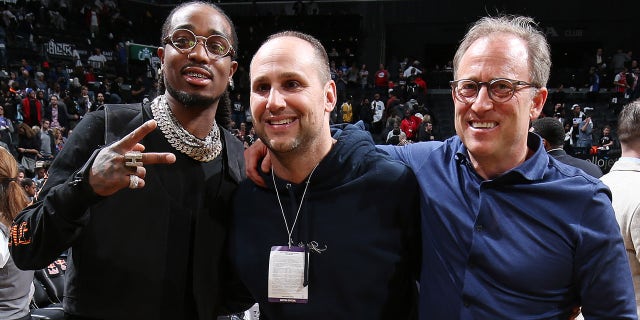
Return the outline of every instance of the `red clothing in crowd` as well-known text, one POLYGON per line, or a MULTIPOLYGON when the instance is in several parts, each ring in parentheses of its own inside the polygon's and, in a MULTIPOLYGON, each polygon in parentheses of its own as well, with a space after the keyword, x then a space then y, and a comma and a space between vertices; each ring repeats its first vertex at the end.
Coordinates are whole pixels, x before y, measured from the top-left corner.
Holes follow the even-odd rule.
POLYGON ((401 121, 400 128, 406 135, 409 140, 415 140, 417 137, 418 130, 422 120, 414 115, 409 115, 411 116, 406 117, 401 121))
POLYGON ((42 105, 39 100, 35 99, 30 100, 28 97, 22 100, 22 108, 23 112, 24 122, 30 125, 30 126, 34 125, 38 125, 41 123, 42 115, 41 116, 42 105), (36 110, 37 114, 33 115, 31 114, 32 108, 30 103, 35 102, 36 106, 36 110))

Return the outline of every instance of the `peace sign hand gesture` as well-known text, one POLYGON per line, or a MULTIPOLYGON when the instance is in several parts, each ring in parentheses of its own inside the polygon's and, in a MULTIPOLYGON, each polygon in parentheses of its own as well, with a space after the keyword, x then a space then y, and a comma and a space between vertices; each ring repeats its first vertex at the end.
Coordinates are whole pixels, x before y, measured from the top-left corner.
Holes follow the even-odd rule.
POLYGON ((156 129, 158 123, 154 120, 149 120, 118 141, 102 149, 96 157, 89 174, 89 183, 95 193, 101 196, 108 196, 113 194, 118 191, 127 187, 134 189, 143 188, 145 185, 146 168, 142 165, 157 164, 170 164, 175 162, 176 158, 174 154, 169 152, 157 153, 143 153, 145 146, 139 143, 146 135, 156 129))

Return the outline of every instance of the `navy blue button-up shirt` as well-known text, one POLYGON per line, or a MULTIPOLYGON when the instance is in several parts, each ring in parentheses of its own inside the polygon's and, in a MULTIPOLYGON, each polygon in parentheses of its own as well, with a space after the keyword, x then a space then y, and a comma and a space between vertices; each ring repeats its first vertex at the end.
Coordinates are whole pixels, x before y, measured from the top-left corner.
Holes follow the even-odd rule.
POLYGON ((468 158, 466 149, 457 136, 442 142, 417 143, 401 147, 379 146, 394 157, 408 164, 414 171, 421 185, 422 247, 422 265, 420 297, 420 319, 567 319, 575 307, 582 306, 584 318, 637 319, 634 292, 625 250, 611 204, 609 189, 598 180, 573 167, 560 163, 547 155, 538 136, 529 134, 528 145, 536 154, 517 167, 492 180, 485 180, 476 173, 468 158))

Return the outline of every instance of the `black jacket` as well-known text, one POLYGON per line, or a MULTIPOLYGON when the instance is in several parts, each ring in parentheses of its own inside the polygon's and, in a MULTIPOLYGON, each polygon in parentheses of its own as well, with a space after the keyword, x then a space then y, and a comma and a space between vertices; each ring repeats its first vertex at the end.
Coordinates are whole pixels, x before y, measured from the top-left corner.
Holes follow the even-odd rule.
POLYGON ((230 238, 230 250, 240 278, 260 305, 260 319, 288 319, 323 320, 354 319, 416 319, 417 301, 416 283, 420 260, 420 232, 418 196, 419 188, 414 175, 407 166, 390 158, 375 147, 369 133, 352 125, 344 125, 334 135, 337 141, 312 174, 305 193, 306 183, 295 184, 275 177, 275 186, 271 174, 263 176, 269 188, 258 187, 249 180, 242 182, 234 198, 234 212, 230 238), (287 234, 283 218, 285 214, 290 229, 295 219, 302 198, 304 199, 292 235, 294 245, 316 243, 318 248, 327 250, 320 253, 311 250, 308 262, 308 304, 270 302, 267 301, 270 247, 287 245, 287 234), (282 203, 283 213, 277 197, 282 203))
POLYGON ((600 178, 603 174, 599 166, 586 160, 576 158, 567 154, 564 150, 560 149, 556 149, 548 152, 549 155, 561 162, 578 168, 582 170, 586 173, 596 178, 600 178))
MULTIPOLYGON (((92 192, 87 182, 72 183, 78 177, 75 172, 89 172, 92 153, 104 143, 105 111, 88 113, 78 125, 49 170, 49 178, 39 195, 38 201, 23 211, 15 221, 14 229, 19 231, 11 242, 12 255, 19 268, 26 269, 38 269, 46 266, 65 249, 70 248, 63 309, 70 314, 98 319, 196 319, 215 320, 221 291, 222 276, 227 277, 226 257, 223 253, 231 195, 244 174, 243 147, 229 132, 223 129, 225 147, 220 157, 207 163, 198 162, 177 151, 169 145, 161 131, 157 129, 144 138, 145 152, 173 152, 177 158, 176 163, 169 165, 147 165, 146 184, 143 189, 124 189, 111 196, 103 198, 92 192)), ((139 105, 121 105, 113 122, 119 131, 116 136, 129 132, 147 120, 152 118, 150 108, 146 105, 141 112, 139 105)))

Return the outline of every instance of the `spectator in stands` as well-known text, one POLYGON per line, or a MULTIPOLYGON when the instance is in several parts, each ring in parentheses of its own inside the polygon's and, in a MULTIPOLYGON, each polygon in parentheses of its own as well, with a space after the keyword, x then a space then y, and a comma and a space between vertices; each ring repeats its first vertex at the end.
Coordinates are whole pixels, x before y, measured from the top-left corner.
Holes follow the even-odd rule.
POLYGON ((37 187, 36 183, 31 179, 29 178, 25 178, 20 182, 19 182, 28 200, 28 205, 32 204, 34 199, 36 195, 37 187))
POLYGON ((354 111, 352 101, 353 100, 352 96, 348 96, 346 101, 341 105, 340 110, 341 119, 341 123, 353 123, 353 117, 354 111))
POLYGON ((40 139, 33 128, 29 126, 26 122, 23 122, 18 125, 18 145, 17 152, 22 165, 25 167, 27 177, 33 177, 35 172, 35 163, 40 155, 39 151, 40 149, 40 139))
POLYGON ((607 62, 605 57, 603 53, 603 48, 597 48, 596 51, 595 55, 594 55, 588 59, 588 64, 590 67, 592 66, 599 70, 603 70, 607 68, 606 62, 607 62))
POLYGON ((371 131, 372 124, 374 115, 374 111, 372 103, 368 100, 370 99, 366 97, 364 98, 363 98, 358 109, 359 111, 358 116, 359 114, 359 119, 363 121, 365 128, 365 130, 370 131, 371 131))
POLYGON ((32 66, 30 64, 27 59, 23 58, 21 60, 21 68, 29 72, 29 74, 33 74, 34 70, 32 66))
POLYGON ((20 71, 16 79, 16 80, 20 85, 21 88, 35 88, 36 86, 35 82, 31 75, 30 71, 23 67, 20 67, 20 71))
POLYGON ((611 126, 607 124, 607 125, 603 126, 602 131, 601 129, 601 134, 598 140, 598 155, 603 158, 607 157, 610 150, 616 148, 616 144, 617 142, 611 131, 611 126))
POLYGON ((438 140, 436 137, 433 127, 433 123, 431 121, 427 121, 423 120, 420 125, 418 129, 418 136, 417 141, 433 141, 438 140))
POLYGON ((83 68, 83 77, 82 84, 86 86, 94 84, 97 80, 96 74, 94 69, 92 65, 87 65, 87 67, 83 68))
POLYGON ((566 118, 565 123, 571 124, 571 136, 572 146, 575 147, 578 139, 579 129, 579 125, 585 117, 585 115, 581 108, 579 104, 573 104, 571 110, 566 118))
POLYGON ((388 134, 394 129, 396 124, 397 124, 398 128, 399 128, 402 120, 401 114, 403 109, 401 107, 400 110, 394 109, 392 109, 388 110, 387 116, 385 124, 385 128, 384 128, 381 136, 386 138, 388 134))
POLYGON ((577 139, 575 145, 577 150, 582 152, 584 154, 588 154, 590 149, 593 145, 593 132, 594 124, 591 115, 592 111, 585 111, 585 115, 577 125, 578 131, 577 139))
POLYGON ((77 100, 76 104, 78 108, 78 115, 79 115, 81 119, 85 114, 91 110, 92 106, 93 102, 94 103, 92 98, 89 94, 89 90, 87 86, 83 85, 81 88, 80 95, 77 100))
POLYGON ((21 210, 28 205, 28 200, 20 184, 17 180, 18 166, 15 159, 7 150, 0 148, 0 270, 1 274, 0 281, 0 319, 12 320, 23 319, 30 319, 30 304, 33 293, 33 271, 23 271, 16 266, 10 254, 8 245, 10 234, 11 223, 21 210))
POLYGON ((51 26, 56 30, 61 31, 67 30, 66 29, 66 18, 56 10, 49 10, 49 17, 51 26))
POLYGON ((87 62, 88 65, 93 67, 93 68, 99 72, 103 70, 105 65, 107 61, 106 57, 103 55, 100 48, 94 48, 92 54, 88 57, 87 62))
POLYGON ((636 100, 624 107, 619 115, 617 131, 623 155, 614 163, 608 174, 604 175, 601 179, 611 190, 615 214, 621 230, 633 278, 633 283, 636 293, 635 301, 639 315, 640 313, 640 268, 640 214, 640 201, 638 197, 640 185, 640 101, 636 100))
POLYGON ((600 178, 603 174, 600 167, 591 162, 568 155, 563 149, 565 134, 563 126, 554 118, 547 117, 532 121, 532 126, 530 131, 538 134, 541 138, 545 149, 550 156, 561 162, 578 168, 582 170, 586 173, 596 178, 600 178))
POLYGON ((23 114, 24 122, 30 126, 39 125, 41 121, 42 117, 42 105, 39 100, 36 99, 36 92, 30 88, 25 89, 26 95, 24 99, 22 99, 21 106, 23 114))
POLYGON ((240 185, 234 200, 234 213, 230 238, 230 251, 241 279, 260 306, 261 315, 270 319, 345 319, 355 317, 365 319, 413 319, 417 304, 416 287, 419 239, 416 232, 418 219, 417 185, 413 174, 403 165, 388 158, 386 154, 377 151, 369 134, 351 125, 345 125, 333 138, 329 129, 329 114, 337 102, 335 86, 329 75, 329 65, 325 50, 318 40, 308 35, 290 31, 273 35, 259 48, 251 63, 251 107, 258 136, 268 146, 273 165, 267 188, 260 188, 249 181, 240 185), (289 123, 285 128, 276 128, 273 121, 289 123), (353 201, 357 199, 385 199, 385 201, 353 201), (281 206, 273 202, 274 197, 281 201, 281 206), (366 212, 366 220, 361 215, 355 212, 366 212), (270 269, 269 273, 255 271, 270 269), (283 230, 283 216, 287 231, 283 230), (342 297, 336 304, 335 296, 342 297))
POLYGON ((403 142, 407 142, 407 136, 405 132, 401 130, 397 121, 393 121, 393 128, 387 133, 385 141, 386 141, 386 144, 395 145, 399 145, 403 142))
POLYGON ((384 117, 385 111, 385 104, 381 99, 380 95, 376 93, 373 98, 371 102, 371 109, 373 112, 373 117, 371 125, 371 132, 374 133, 379 134, 383 128, 382 126, 387 121, 384 117))
POLYGON ((560 103, 556 103, 554 106, 553 113, 552 111, 553 117, 555 117, 562 125, 563 123, 563 126, 566 121, 566 114, 564 104, 560 103))
MULTIPOLYGON (((45 91, 38 89, 34 91, 36 91, 36 100, 41 104, 39 105, 44 106, 46 101, 45 95, 45 91)), ((41 112, 42 114, 42 109, 41 112)))
POLYGON ((238 92, 239 93, 236 93, 233 100, 232 101, 232 120, 237 124, 243 123, 246 121, 245 117, 245 113, 246 109, 244 99, 242 98, 242 94, 238 92))
POLYGON ((126 75, 127 71, 127 54, 125 44, 122 42, 118 42, 115 46, 115 58, 116 72, 118 76, 122 76, 126 75))
MULTIPOLYGON (((442 142, 413 143, 402 147, 378 146, 414 170, 420 184, 422 204, 422 265, 420 295, 421 319, 469 318, 520 319, 535 316, 562 319, 572 317, 581 305, 585 318, 637 318, 633 288, 624 246, 611 204, 610 193, 604 184, 576 168, 557 162, 551 162, 538 136, 528 132, 530 122, 539 116, 548 94, 547 85, 551 65, 549 44, 533 19, 519 16, 483 17, 473 25, 462 41, 454 57, 454 79, 451 83, 455 109, 454 120, 457 136, 442 142)), ((257 141, 245 154, 250 178, 263 179, 256 170, 258 160, 251 157, 251 150, 260 150, 257 141)), ((267 171, 271 163, 262 160, 261 170, 267 171)))
POLYGON ((105 129, 105 112, 90 112, 77 126, 50 169, 50 175, 35 204, 27 209, 15 220, 11 254, 19 268, 38 269, 47 265, 69 246, 73 253, 67 263, 70 276, 66 277, 64 308, 70 318, 89 319, 129 319, 139 317, 158 320, 181 319, 213 320, 228 308, 250 307, 247 305, 226 305, 220 301, 228 296, 223 286, 230 278, 224 253, 230 197, 242 176, 242 143, 222 128, 231 120, 227 89, 237 65, 233 59, 236 51, 237 37, 231 20, 214 4, 202 2, 185 2, 173 8, 162 28, 162 45, 158 50, 162 71, 160 76, 163 94, 144 107, 138 104, 113 109, 108 116, 123 120, 105 129), (104 147, 105 132, 115 136, 116 141, 104 147))
POLYGON ((33 179, 33 180, 36 184, 37 193, 38 192, 39 192, 45 183, 48 178, 48 172, 49 162, 43 161, 37 161, 35 165, 35 173, 33 179))
POLYGON ((54 136, 55 148, 55 153, 58 154, 62 149, 63 148, 66 141, 66 137, 64 137, 63 132, 60 128, 52 128, 53 136, 54 136))
POLYGON ((139 102, 137 103, 143 102, 145 95, 148 95, 149 89, 146 85, 145 83, 142 75, 138 75, 136 78, 134 83, 131 88, 131 101, 129 102, 139 102))
POLYGON ((44 93, 44 99, 48 98, 47 94, 48 92, 48 84, 46 80, 45 79, 45 75, 43 72, 39 71, 37 72, 36 73, 36 77, 34 81, 35 87, 34 89, 45 92, 44 93))
POLYGON ((359 78, 359 82, 362 93, 365 94, 367 89, 368 89, 369 83, 369 72, 367 68, 366 64, 362 64, 360 69, 358 73, 359 78))
POLYGON ((103 93, 102 92, 98 92, 96 95, 96 101, 90 106, 90 110, 88 111, 94 111, 103 106, 104 106, 105 102, 105 97, 103 93))
POLYGON ((42 125, 36 133, 39 137, 41 141, 40 148, 40 155, 38 160, 51 161, 56 154, 55 139, 51 130, 50 125, 50 120, 46 119, 42 119, 42 125))
POLYGON ((612 56, 611 61, 611 66, 614 74, 617 74, 621 72, 625 69, 627 63, 631 60, 631 56, 627 53, 624 52, 623 49, 619 48, 615 51, 617 52, 612 56))
POLYGON ((89 33, 91 38, 95 38, 99 36, 100 28, 100 23, 99 7, 95 5, 88 4, 89 8, 84 11, 87 27, 88 25, 89 33))
POLYGON ((107 78, 103 80, 99 92, 103 92, 107 103, 116 104, 122 103, 122 100, 120 86, 116 83, 107 78))
POLYGON ((58 95, 51 95, 49 99, 49 104, 45 108, 44 117, 47 119, 51 119, 50 124, 50 128, 58 128, 64 130, 69 128, 69 120, 73 115, 69 114, 65 104, 60 102, 58 95))
POLYGON ((390 78, 389 71, 385 67, 383 63, 379 64, 379 69, 375 72, 374 79, 375 92, 383 96, 387 96, 389 87, 388 86, 390 78))
POLYGON ((414 115, 414 113, 411 108, 405 108, 404 112, 404 116, 400 124, 400 128, 406 135, 407 139, 413 141, 417 141, 418 130, 422 120, 418 117, 414 115))
POLYGON ((614 78, 614 82, 613 83, 615 87, 616 96, 615 104, 623 104, 628 98, 628 91, 631 87, 632 79, 633 78, 628 76, 628 71, 627 67, 623 66, 620 72, 617 72, 614 78))
POLYGON ((587 89, 587 101, 594 103, 597 102, 599 96, 601 79, 599 68, 595 66, 590 66, 588 74, 588 82, 585 86, 587 89))
POLYGON ((423 72, 422 70, 420 61, 416 60, 414 60, 411 66, 407 67, 403 72, 403 74, 404 78, 408 79, 412 77, 412 76, 416 76, 422 73, 423 72))
POLYGON ((419 74, 411 78, 410 83, 411 81, 411 87, 413 91, 409 94, 410 98, 418 99, 417 100, 418 102, 422 104, 426 100, 427 86, 426 82, 423 79, 423 74, 419 74))
POLYGON ((397 107, 401 102, 398 98, 395 89, 390 89, 389 88, 388 93, 389 98, 387 100, 385 106, 387 111, 388 110, 392 110, 397 109, 397 107))

